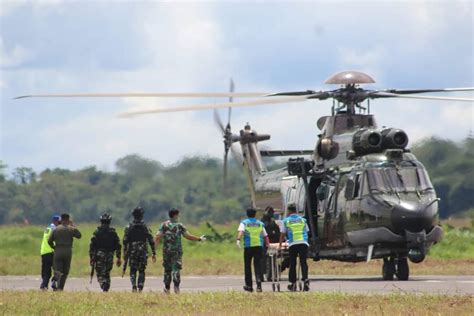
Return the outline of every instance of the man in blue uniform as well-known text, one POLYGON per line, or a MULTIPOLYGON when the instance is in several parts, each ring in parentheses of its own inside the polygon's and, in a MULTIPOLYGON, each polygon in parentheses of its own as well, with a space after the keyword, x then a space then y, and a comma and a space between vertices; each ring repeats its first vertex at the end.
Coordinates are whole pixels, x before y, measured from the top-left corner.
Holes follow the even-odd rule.
POLYGON ((237 245, 240 249, 241 238, 244 237, 244 260, 245 282, 244 291, 253 292, 251 264, 253 258, 254 269, 257 287, 257 292, 262 292, 261 281, 262 283, 261 262, 262 251, 264 244, 267 248, 269 245, 268 237, 263 223, 259 220, 255 219, 256 213, 256 209, 250 208, 246 210, 247 218, 241 222, 238 229, 237 241, 237 245))
MULTIPOLYGON (((43 236, 40 253, 41 253, 41 260, 42 264, 41 271, 42 283, 41 281, 40 289, 44 290, 48 289, 49 280, 51 279, 53 265, 54 249, 50 247, 48 243, 48 239, 52 232, 60 223, 60 216, 55 214, 52 218, 52 222, 46 229, 43 234, 43 236)), ((56 283, 52 282, 53 289, 56 288, 56 283)))
POLYGON ((302 279, 304 283, 304 291, 309 291, 308 267, 307 262, 307 255, 309 246, 308 239, 308 233, 309 229, 305 218, 297 214, 296 208, 295 204, 289 204, 287 207, 288 213, 288 217, 284 219, 281 229, 280 242, 280 247, 281 249, 281 244, 286 236, 289 246, 290 267, 289 268, 289 284, 288 289, 291 291, 296 291, 296 270, 297 258, 299 255, 302 275, 302 279))

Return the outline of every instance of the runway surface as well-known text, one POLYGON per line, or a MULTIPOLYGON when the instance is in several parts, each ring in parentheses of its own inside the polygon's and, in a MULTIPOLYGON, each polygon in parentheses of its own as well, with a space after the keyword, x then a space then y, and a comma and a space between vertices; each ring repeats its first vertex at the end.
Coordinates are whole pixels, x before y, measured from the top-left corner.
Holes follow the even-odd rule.
MULTIPOLYGON (((422 293, 456 295, 474 295, 474 276, 412 276, 409 281, 384 281, 378 276, 319 276, 311 276, 311 292, 337 292, 367 294, 412 293, 422 293)), ((205 292, 220 291, 242 291, 243 281, 243 276, 184 276, 181 282, 181 292, 196 292, 201 291, 205 292)), ((38 276, 0 276, 0 290, 26 290, 39 289, 40 280, 38 276)), ((65 291, 101 291, 95 278, 90 285, 90 278, 69 278, 66 284, 65 291)), ((144 292, 161 292, 163 287, 162 277, 150 276, 146 280, 144 292)), ((130 282, 128 278, 113 277, 111 291, 131 291, 130 282)), ((272 292, 272 282, 263 282, 263 292, 272 292)), ((287 291, 287 281, 283 280, 280 284, 281 291, 287 291)))

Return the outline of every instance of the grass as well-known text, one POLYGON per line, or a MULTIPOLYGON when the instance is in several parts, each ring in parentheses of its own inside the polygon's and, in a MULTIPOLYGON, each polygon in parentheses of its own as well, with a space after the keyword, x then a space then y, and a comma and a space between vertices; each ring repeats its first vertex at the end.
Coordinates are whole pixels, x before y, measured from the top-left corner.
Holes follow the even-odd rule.
POLYGON ((418 295, 399 294, 377 295, 360 295, 336 293, 269 293, 253 294, 237 292, 227 292, 189 293, 178 295, 167 295, 159 293, 144 293, 140 294, 120 293, 67 292, 61 293, 30 291, 21 292, 9 291, 1 291, 0 296, 0 314, 11 315, 105 315, 115 314, 128 315, 187 315, 191 314, 238 315, 290 315, 301 314, 378 315, 382 314, 393 315, 470 315, 474 301, 472 296, 418 295))
MULTIPOLYGON (((183 275, 208 275, 243 274, 243 265, 242 250, 237 249, 234 243, 235 225, 216 225, 215 229, 223 236, 229 238, 221 242, 214 241, 202 243, 186 241, 183 242, 184 252, 183 262, 184 266, 183 275)), ((411 275, 424 274, 456 275, 469 274, 474 274, 474 229, 465 227, 455 228, 444 224, 445 236, 442 242, 432 248, 427 258, 422 264, 410 264, 411 275)), ((0 226, 0 275, 37 275, 40 271, 40 257, 39 250, 44 227, 34 226, 0 226)), ((318 275, 325 274, 342 274, 379 275, 381 270, 381 260, 374 260, 369 263, 346 263, 331 261, 310 262, 310 273, 318 275)), ((71 271, 71 276, 86 276, 90 271, 88 253, 90 238, 96 226, 92 224, 82 224, 78 226, 82 234, 82 239, 74 241, 73 257, 71 271)), ((188 227, 189 231, 195 235, 206 234, 217 239, 215 233, 207 225, 203 224, 198 226, 188 227)), ((151 275, 162 275, 161 258, 161 251, 158 251, 158 261, 153 265, 150 260, 147 271, 151 275)), ((121 275, 121 269, 114 268, 113 275, 121 275)), ((158 222, 150 225, 154 233, 158 226, 158 222)), ((122 237, 123 228, 117 227, 118 234, 122 237)))

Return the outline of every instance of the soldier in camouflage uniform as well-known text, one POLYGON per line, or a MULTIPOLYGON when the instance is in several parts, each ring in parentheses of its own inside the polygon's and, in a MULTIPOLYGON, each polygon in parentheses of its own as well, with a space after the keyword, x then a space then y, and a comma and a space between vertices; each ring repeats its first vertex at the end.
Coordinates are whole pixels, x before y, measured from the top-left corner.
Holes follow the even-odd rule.
POLYGON ((156 256, 155 245, 151 231, 148 228, 143 221, 144 210, 140 207, 136 207, 132 212, 134 219, 125 229, 123 242, 124 250, 124 261, 129 260, 130 272, 130 278, 133 292, 142 291, 145 283, 145 272, 147 264, 148 254, 147 242, 149 243, 152 253, 152 260, 154 264, 156 261, 156 256), (138 272, 138 284, 137 281, 137 270, 138 272))
POLYGON ((196 241, 204 241, 206 240, 205 236, 198 237, 190 234, 182 223, 179 222, 179 209, 171 209, 169 212, 169 219, 161 224, 159 230, 156 235, 155 240, 157 246, 162 238, 163 240, 163 260, 165 293, 169 294, 170 290, 171 280, 174 284, 174 291, 177 295, 179 293, 180 279, 180 271, 182 268, 182 257, 183 253, 181 241, 182 236, 189 240, 196 241))
POLYGON ((121 265, 121 247, 120 240, 114 228, 110 227, 112 217, 106 213, 100 217, 101 226, 99 226, 93 234, 91 240, 89 253, 91 266, 95 265, 95 269, 98 281, 102 290, 106 292, 109 290, 111 282, 110 276, 110 272, 113 266, 114 252, 117 258, 116 263, 118 267, 121 265))

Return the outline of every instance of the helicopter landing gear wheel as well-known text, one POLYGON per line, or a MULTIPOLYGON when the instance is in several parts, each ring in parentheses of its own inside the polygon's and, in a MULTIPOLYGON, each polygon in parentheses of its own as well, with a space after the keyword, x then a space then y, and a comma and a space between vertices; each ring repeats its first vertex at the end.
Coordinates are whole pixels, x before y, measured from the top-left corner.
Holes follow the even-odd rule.
POLYGON ((404 281, 408 280, 409 276, 409 267, 408 263, 407 258, 398 258, 396 266, 396 270, 395 274, 396 274, 398 280, 404 281))
POLYGON ((382 272, 383 280, 392 280, 394 279, 395 269, 395 263, 393 258, 384 258, 383 260, 384 264, 383 262, 382 272))

